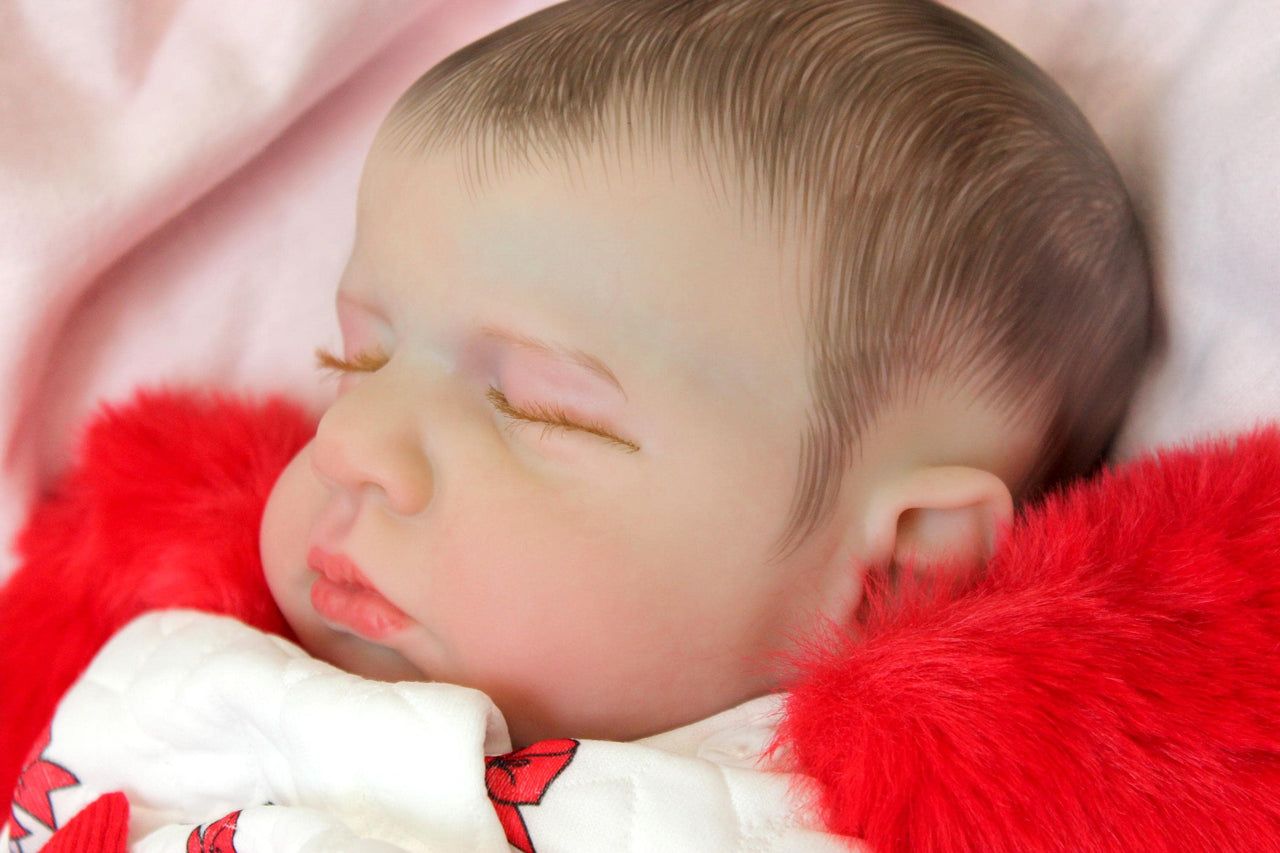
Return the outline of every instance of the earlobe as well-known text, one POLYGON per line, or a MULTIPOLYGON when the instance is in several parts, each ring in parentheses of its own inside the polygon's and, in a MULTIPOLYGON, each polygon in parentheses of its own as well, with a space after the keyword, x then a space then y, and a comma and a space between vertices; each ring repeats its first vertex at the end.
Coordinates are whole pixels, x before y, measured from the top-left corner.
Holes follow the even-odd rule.
POLYGON ((886 483, 874 494, 866 516, 868 542, 875 562, 882 565, 912 566, 917 574, 932 575, 943 571, 965 573, 981 567, 994 552, 999 535, 1013 520, 1013 502, 1009 488, 997 475, 981 469, 963 466, 932 466, 912 470, 886 483))

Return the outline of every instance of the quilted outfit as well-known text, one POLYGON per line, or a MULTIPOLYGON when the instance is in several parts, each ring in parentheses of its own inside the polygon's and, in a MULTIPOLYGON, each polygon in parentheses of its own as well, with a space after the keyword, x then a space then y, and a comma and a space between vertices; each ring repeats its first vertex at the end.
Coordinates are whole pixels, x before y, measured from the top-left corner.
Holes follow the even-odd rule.
MULTIPOLYGON (((967 589, 925 590, 892 599, 871 582, 866 617, 856 629, 834 627, 798 657, 790 693, 765 700, 781 710, 776 736, 755 741, 748 765, 794 771, 778 817, 816 850, 855 836, 872 851, 1280 851, 1280 431, 1261 431, 1147 458, 1094 478, 1023 513, 980 580, 967 589)), ((282 401, 248 404, 205 394, 149 394, 99 417, 86 434, 80 464, 36 510, 18 544, 24 563, 0 596, 0 789, 17 786, 8 828, 12 849, 25 852, 36 832, 48 832, 47 850, 104 849, 123 843, 123 827, 166 823, 107 790, 72 809, 78 778, 61 751, 64 710, 49 730, 55 704, 93 660, 93 669, 67 696, 66 715, 79 699, 85 723, 67 730, 93 730, 93 685, 111 683, 111 665, 151 672, 129 642, 140 641, 180 668, 184 645, 163 632, 189 624, 214 631, 196 644, 198 661, 211 649, 263 648, 291 673, 322 665, 295 651, 267 593, 257 554, 257 522, 275 475, 311 434, 301 411, 282 401), (142 613, 174 607, 235 616, 235 621, 182 612, 153 615, 120 630, 142 613)), ((471 746, 490 757, 468 770, 489 795, 482 820, 519 849, 534 849, 554 801, 530 796, 567 785, 569 768, 592 750, 657 748, 658 744, 551 743, 530 754, 504 753, 501 733, 484 710, 473 714, 471 746)), ((253 833, 265 805, 230 803, 219 820, 170 832, 179 849, 233 849, 238 833, 253 833)), ((588 841, 606 812, 583 800, 545 831, 588 841)), ((229 686, 198 697, 196 719, 214 719, 244 691, 229 686)), ((721 849, 713 826, 694 826, 666 849, 721 849)), ((136 713, 104 743, 137 755, 124 733, 136 713)), ((411 685, 410 689, 461 691, 485 710, 483 696, 448 685, 411 685)), ((719 768, 699 790, 714 798, 725 790, 719 768)), ((354 817, 328 830, 359 831, 354 817)), ((675 828, 683 810, 666 809, 675 828)))

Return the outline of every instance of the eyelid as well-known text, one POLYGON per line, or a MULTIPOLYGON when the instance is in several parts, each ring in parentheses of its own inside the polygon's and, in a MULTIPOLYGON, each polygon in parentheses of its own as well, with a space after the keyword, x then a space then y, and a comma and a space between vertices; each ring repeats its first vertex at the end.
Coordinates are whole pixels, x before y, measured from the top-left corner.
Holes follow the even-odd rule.
POLYGON ((620 437, 602 425, 575 420, 562 410, 554 407, 541 405, 521 408, 512 405, 504 393, 495 386, 489 386, 486 396, 497 411, 512 420, 533 423, 539 423, 550 428, 562 428, 594 435, 619 446, 630 452, 638 452, 641 448, 637 443, 620 437))
MULTIPOLYGON (((541 424, 549 428, 561 428, 591 434, 623 448, 629 452, 637 452, 641 449, 637 443, 623 438, 602 425, 572 418, 563 409, 541 405, 518 407, 512 405, 504 393, 495 386, 490 386, 485 396, 498 412, 515 421, 541 424)), ((341 357, 322 347, 316 350, 317 366, 344 375, 375 372, 389 363, 389 356, 380 348, 363 351, 349 357, 341 357)))
POLYGON ((317 348, 316 353, 317 365, 322 369, 329 370, 340 374, 365 373, 375 372, 385 366, 389 360, 389 356, 379 347, 363 351, 348 358, 339 356, 324 348, 317 348))

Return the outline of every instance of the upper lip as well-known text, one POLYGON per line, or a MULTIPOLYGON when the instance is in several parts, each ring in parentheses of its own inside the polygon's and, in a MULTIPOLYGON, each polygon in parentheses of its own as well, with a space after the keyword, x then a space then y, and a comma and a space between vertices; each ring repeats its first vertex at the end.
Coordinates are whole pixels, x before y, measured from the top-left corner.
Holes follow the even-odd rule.
POLYGON ((336 583, 376 591, 374 585, 357 565, 349 558, 342 554, 327 551, 319 547, 312 547, 307 555, 307 565, 313 571, 336 583))

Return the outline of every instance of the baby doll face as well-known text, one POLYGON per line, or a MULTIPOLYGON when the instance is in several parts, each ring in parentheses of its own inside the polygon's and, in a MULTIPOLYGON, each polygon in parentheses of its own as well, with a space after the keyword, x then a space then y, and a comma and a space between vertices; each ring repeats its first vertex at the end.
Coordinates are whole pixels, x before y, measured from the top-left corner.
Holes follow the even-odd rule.
POLYGON ((262 551, 271 591, 305 647, 347 671, 389 680, 440 680, 478 688, 496 700, 518 744, 552 736, 632 738, 707 716, 768 689, 775 654, 808 629, 828 602, 849 594, 847 540, 838 536, 840 513, 792 552, 778 554, 797 477, 801 438, 808 410, 800 253, 723 186, 713 189, 699 170, 666 157, 584 156, 579 163, 515 169, 477 182, 461 156, 374 154, 362 184, 356 245, 338 294, 344 375, 314 439, 286 469, 270 498, 262 529, 262 551))

